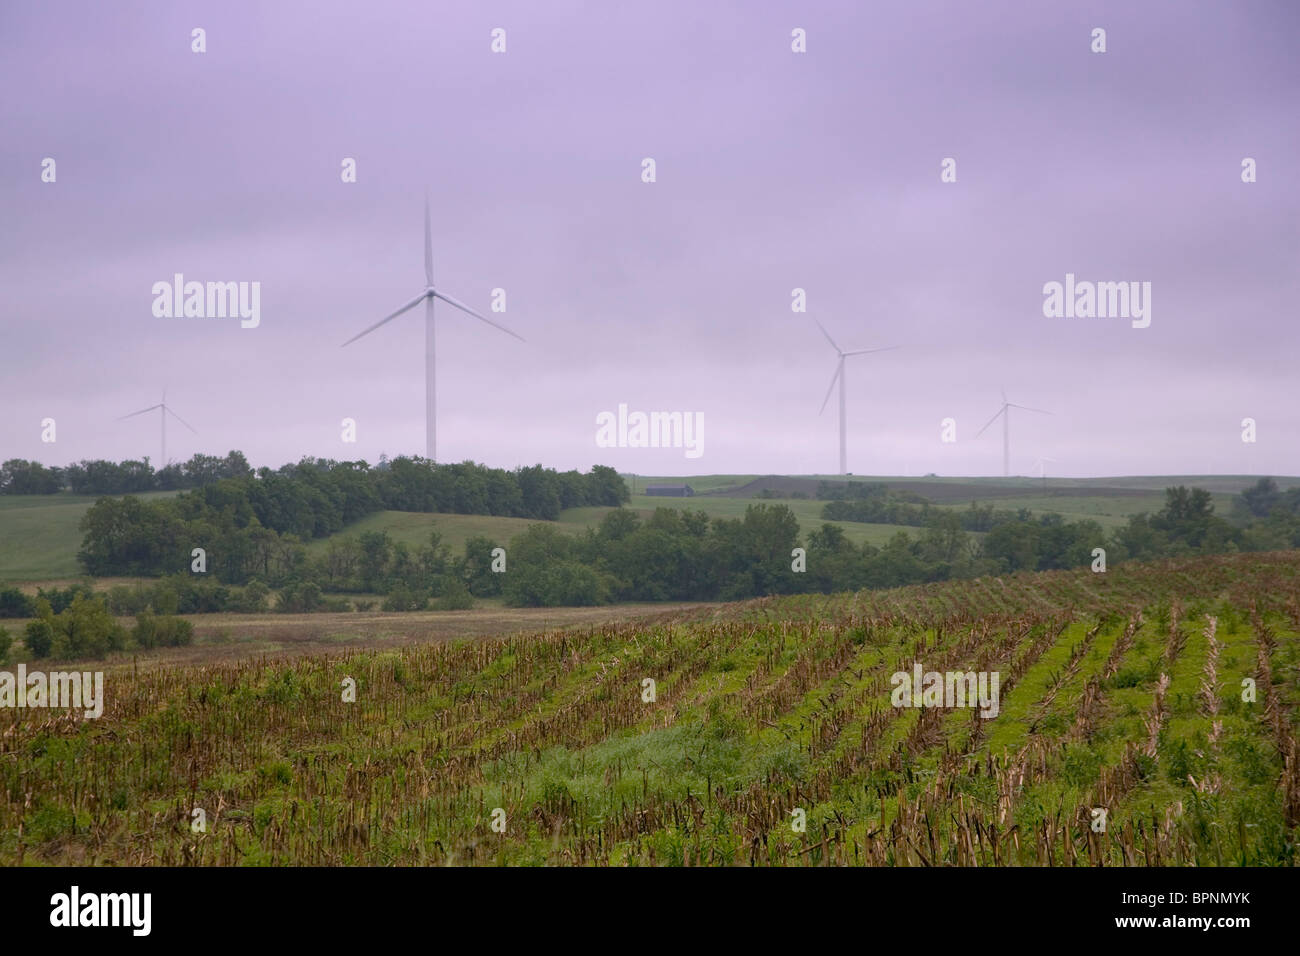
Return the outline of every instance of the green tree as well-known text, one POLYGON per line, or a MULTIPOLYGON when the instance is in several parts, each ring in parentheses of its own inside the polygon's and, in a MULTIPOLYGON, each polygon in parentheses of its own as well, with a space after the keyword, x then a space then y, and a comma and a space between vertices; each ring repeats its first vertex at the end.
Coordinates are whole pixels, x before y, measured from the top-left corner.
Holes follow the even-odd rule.
POLYGON ((38 618, 28 623, 25 630, 24 642, 29 652, 33 658, 42 659, 48 657, 52 651, 55 637, 52 623, 47 618, 38 618))

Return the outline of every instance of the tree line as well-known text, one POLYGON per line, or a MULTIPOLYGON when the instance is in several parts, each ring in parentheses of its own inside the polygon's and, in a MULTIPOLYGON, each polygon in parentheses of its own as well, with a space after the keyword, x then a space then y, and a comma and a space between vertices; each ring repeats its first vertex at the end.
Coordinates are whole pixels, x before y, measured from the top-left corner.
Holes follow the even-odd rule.
POLYGON ((223 479, 247 476, 253 471, 240 451, 231 451, 224 458, 196 453, 188 462, 170 464, 155 471, 148 458, 115 462, 104 460, 84 460, 65 467, 46 466, 34 460, 12 459, 0 464, 0 494, 20 495, 33 494, 49 495, 66 491, 80 495, 113 495, 191 489, 201 487, 223 479))
POLYGON ((631 498, 625 484, 614 469, 597 465, 586 474, 531 466, 508 471, 471 463, 436 465, 421 459, 395 458, 383 468, 371 468, 365 461, 343 462, 307 458, 294 465, 226 478, 171 498, 147 500, 132 496, 99 499, 84 515, 80 527, 85 537, 77 558, 92 576, 153 576, 189 568, 194 548, 205 551, 206 571, 225 583, 240 584, 256 579, 271 585, 302 577, 306 557, 303 541, 328 536, 367 515, 380 510, 490 515, 556 520, 562 509, 583 506, 618 506, 631 498))

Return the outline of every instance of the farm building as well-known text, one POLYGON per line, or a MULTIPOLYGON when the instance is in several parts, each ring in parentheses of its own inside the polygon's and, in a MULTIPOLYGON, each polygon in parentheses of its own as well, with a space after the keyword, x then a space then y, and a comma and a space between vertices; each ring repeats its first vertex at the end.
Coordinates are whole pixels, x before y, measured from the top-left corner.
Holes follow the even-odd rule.
POLYGON ((694 495, 693 489, 686 483, 681 485, 650 485, 646 487, 645 493, 650 496, 690 497, 694 495))

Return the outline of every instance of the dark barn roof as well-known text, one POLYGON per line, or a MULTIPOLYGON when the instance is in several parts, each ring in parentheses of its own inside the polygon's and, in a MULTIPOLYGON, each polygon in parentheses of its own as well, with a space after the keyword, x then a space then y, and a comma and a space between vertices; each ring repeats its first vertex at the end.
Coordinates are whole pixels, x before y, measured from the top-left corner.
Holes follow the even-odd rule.
POLYGON ((694 494, 693 489, 687 484, 682 484, 678 485, 650 485, 646 487, 645 492, 648 495, 677 495, 688 496, 694 494))

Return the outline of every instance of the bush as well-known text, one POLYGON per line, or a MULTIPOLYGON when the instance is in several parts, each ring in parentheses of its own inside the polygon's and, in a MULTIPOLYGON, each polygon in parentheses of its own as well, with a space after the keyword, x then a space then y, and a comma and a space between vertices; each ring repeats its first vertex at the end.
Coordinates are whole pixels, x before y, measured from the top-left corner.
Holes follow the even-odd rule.
POLYGON ((188 646, 193 642, 194 629, 192 623, 181 617, 170 616, 158 619, 157 624, 159 642, 161 646, 171 647, 188 646))
POLYGON ((150 602, 150 589, 140 586, 116 585, 107 592, 107 601, 110 611, 116 615, 137 615, 147 608, 150 602))
POLYGON ((277 611, 285 613, 297 613, 312 612, 320 610, 324 607, 324 599, 320 587, 314 582, 294 582, 284 586, 280 591, 276 607, 277 611))
POLYGON ((51 622, 48 618, 40 618, 29 623, 26 628, 24 642, 30 654, 35 658, 40 659, 48 657, 52 651, 54 639, 54 632, 51 622))
POLYGON ((172 615, 178 613, 180 597, 174 585, 169 581, 163 581, 154 586, 151 601, 152 608, 155 613, 163 615, 172 615))
POLYGON ((442 591, 435 604, 436 609, 446 611, 471 609, 474 605, 474 599, 465 583, 455 578, 446 578, 442 591))
POLYGON ((38 588, 38 597, 48 602, 54 614, 58 615, 70 608, 77 597, 94 598, 94 591, 88 584, 78 583, 62 589, 56 587, 50 589, 38 588))
POLYGON ((382 611, 408 611, 425 610, 429 604, 427 596, 418 594, 404 585, 398 585, 383 602, 382 611))
POLYGON ((114 619, 102 597, 87 598, 82 594, 77 594, 65 610, 54 617, 55 638, 53 652, 57 657, 70 659, 103 657, 111 650, 124 649, 126 642, 126 632, 114 619))
POLYGON ((157 646, 158 642, 156 616, 147 608, 136 614, 136 623, 132 631, 132 637, 136 646, 145 649, 151 649, 157 646))
POLYGON ((14 586, 0 589, 0 618, 23 618, 35 616, 34 602, 14 586))
POLYGON ((253 580, 243 587, 234 589, 231 595, 228 610, 241 613, 264 613, 267 609, 270 589, 259 580, 253 580))

